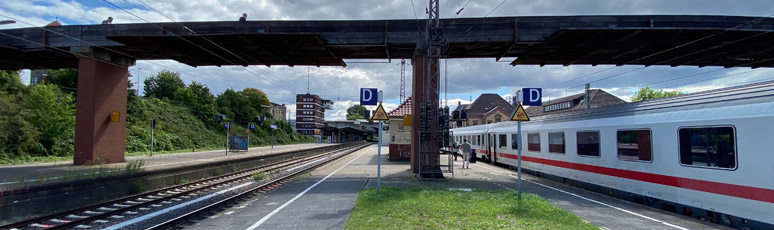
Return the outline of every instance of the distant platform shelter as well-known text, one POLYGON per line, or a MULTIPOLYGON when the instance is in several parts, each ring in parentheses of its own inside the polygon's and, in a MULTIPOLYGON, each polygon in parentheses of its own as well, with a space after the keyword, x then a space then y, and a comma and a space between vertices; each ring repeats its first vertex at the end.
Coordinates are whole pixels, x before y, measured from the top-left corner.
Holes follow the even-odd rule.
POLYGON ((389 138, 390 142, 389 147, 389 160, 400 161, 409 161, 411 158, 411 125, 404 124, 404 120, 411 120, 411 96, 408 99, 399 105, 399 106, 388 113, 389 120, 389 138))

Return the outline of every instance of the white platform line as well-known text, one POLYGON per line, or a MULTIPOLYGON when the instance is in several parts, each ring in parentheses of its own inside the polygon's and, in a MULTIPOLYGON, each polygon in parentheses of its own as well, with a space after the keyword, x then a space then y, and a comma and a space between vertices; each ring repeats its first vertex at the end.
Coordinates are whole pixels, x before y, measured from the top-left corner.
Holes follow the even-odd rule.
MULTIPOLYGON (((316 186, 324 181, 328 178, 335 174, 342 169, 347 166, 354 161, 358 159, 363 155, 369 151, 365 151, 359 155, 328 175, 306 189, 279 207, 274 210, 270 213, 251 226, 246 229, 249 230, 253 230, 255 229, 265 222, 274 215, 299 198, 316 186)), ((374 147, 370 147, 369 150, 373 148, 374 147)))
MULTIPOLYGON (((540 186, 560 192, 582 199, 588 201, 604 206, 611 208, 633 215, 646 219, 666 225, 677 229, 684 230, 689 230, 686 228, 675 225, 653 218, 640 214, 621 208, 608 204, 579 195, 569 192, 556 188, 536 182, 527 180, 523 180, 540 186)), ((518 178, 510 174, 504 173, 500 171, 496 170, 484 165, 478 165, 488 170, 508 176, 514 178, 518 178)))

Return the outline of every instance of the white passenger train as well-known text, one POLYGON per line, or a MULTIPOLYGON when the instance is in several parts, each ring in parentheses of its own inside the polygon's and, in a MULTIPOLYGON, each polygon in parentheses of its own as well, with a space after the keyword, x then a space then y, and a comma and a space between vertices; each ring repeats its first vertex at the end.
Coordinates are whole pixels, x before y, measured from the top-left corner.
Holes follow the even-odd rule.
MULTIPOLYGON (((522 167, 530 173, 639 203, 741 229, 774 229, 774 134, 774 81, 673 97, 535 117, 529 122, 522 122, 522 167)), ((461 143, 463 139, 468 139, 479 157, 487 161, 517 167, 517 122, 502 122, 493 124, 465 127, 452 130, 456 142, 461 143)))

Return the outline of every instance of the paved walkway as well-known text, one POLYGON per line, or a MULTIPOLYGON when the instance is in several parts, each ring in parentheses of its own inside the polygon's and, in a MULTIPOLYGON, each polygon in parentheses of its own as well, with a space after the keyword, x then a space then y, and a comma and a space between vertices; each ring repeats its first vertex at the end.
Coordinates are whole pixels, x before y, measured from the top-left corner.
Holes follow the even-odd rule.
POLYGON ((48 163, 39 163, 20 165, 4 166, 0 166, 0 190, 11 189, 26 184, 44 184, 48 182, 55 182, 63 177, 72 177, 76 175, 87 173, 93 173, 101 168, 108 170, 124 170, 127 163, 136 162, 140 162, 144 163, 143 170, 156 170, 177 167, 205 162, 219 161, 223 160, 283 152, 322 147, 332 145, 332 144, 314 144, 307 144, 281 145, 273 147, 270 146, 260 147, 253 147, 244 152, 228 152, 227 156, 225 150, 163 154, 157 154, 153 156, 136 156, 126 157, 126 162, 119 163, 89 166, 74 166, 71 161, 67 161, 48 163))
MULTIPOLYGON (((376 147, 372 146, 354 153, 314 170, 308 177, 296 180, 262 196, 222 212, 187 228, 194 229, 342 229, 345 225, 358 194, 363 188, 376 186, 376 147)), ((567 186, 531 176, 524 176, 523 191, 538 194, 559 207, 574 213, 583 219, 603 229, 723 229, 719 226, 708 224, 689 218, 567 186)), ((461 169, 456 164, 453 180, 417 180, 415 174, 410 172, 408 162, 387 162, 387 146, 382 151, 382 186, 438 186, 452 188, 466 188, 495 190, 516 189, 515 172, 482 163, 471 164, 471 169, 461 169)))

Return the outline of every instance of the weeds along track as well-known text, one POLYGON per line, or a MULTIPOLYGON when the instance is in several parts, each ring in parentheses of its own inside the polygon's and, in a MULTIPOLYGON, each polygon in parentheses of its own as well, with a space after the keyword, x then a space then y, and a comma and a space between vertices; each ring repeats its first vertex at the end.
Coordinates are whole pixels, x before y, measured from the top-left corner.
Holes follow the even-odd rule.
POLYGON ((361 149, 370 144, 362 144, 306 157, 269 164, 258 167, 200 180, 193 182, 160 189, 68 211, 1 226, 0 229, 86 229, 125 228, 131 225, 132 229, 157 228, 166 228, 206 211, 210 211, 220 205, 253 195, 261 194, 278 186, 307 171, 361 149))

